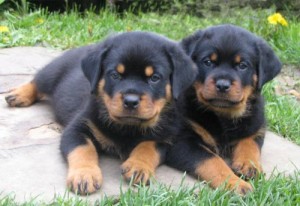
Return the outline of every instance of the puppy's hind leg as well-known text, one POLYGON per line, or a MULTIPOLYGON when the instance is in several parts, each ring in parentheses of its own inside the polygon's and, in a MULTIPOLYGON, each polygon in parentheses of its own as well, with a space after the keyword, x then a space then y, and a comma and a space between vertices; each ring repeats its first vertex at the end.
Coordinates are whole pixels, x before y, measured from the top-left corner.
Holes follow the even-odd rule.
POLYGON ((31 105, 42 97, 42 95, 38 92, 36 83, 33 81, 30 82, 12 90, 9 93, 5 98, 6 101, 10 107, 27 107, 31 105))

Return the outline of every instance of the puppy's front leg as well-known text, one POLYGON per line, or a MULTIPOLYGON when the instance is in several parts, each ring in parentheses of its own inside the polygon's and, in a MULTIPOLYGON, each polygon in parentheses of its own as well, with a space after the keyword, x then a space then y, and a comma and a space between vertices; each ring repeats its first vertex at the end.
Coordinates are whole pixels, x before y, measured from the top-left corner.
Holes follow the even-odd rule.
POLYGON ((163 145, 160 149, 155 141, 144 141, 137 145, 130 154, 129 158, 123 163, 121 167, 123 176, 126 180, 130 181, 132 177, 132 182, 135 184, 140 182, 145 184, 149 184, 150 176, 154 176, 155 170, 162 161, 163 161, 165 152, 166 151, 163 145))
POLYGON ((261 149, 264 139, 264 129, 262 129, 254 135, 244 139, 240 140, 236 145, 233 150, 232 159, 232 168, 234 172, 238 175, 241 175, 248 179, 253 178, 262 172, 262 168, 260 159, 261 155, 261 149))
POLYGON ((85 124, 80 125, 79 121, 74 123, 79 125, 69 125, 65 130, 63 134, 60 147, 63 155, 66 159, 68 163, 67 186, 74 192, 83 195, 90 194, 98 190, 102 183, 102 175, 101 170, 99 166, 98 159, 98 154, 96 150, 95 146, 91 140, 88 136, 89 135, 87 125, 85 124))
POLYGON ((223 159, 216 155, 216 156, 211 157, 203 160, 199 162, 194 171, 197 176, 201 179, 207 181, 212 188, 216 188, 224 184, 227 189, 232 190, 239 194, 244 195, 249 192, 253 190, 252 186, 248 183, 236 176, 223 159))
POLYGON ((239 194, 244 195, 248 192, 253 190, 251 185, 238 177, 233 172, 222 158, 214 153, 204 146, 196 141, 185 139, 187 140, 180 141, 173 145, 168 153, 167 158, 167 162, 170 166, 174 167, 192 174, 205 181, 213 188, 217 188, 225 184, 226 189, 234 191, 239 194))

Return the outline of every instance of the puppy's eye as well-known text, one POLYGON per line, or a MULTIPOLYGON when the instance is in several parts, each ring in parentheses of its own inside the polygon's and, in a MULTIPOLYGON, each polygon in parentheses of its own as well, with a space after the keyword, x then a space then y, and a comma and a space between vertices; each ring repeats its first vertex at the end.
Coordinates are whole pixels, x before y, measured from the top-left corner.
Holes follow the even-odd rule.
POLYGON ((110 74, 111 78, 115 80, 121 79, 122 78, 120 74, 118 72, 114 72, 110 74))
POLYGON ((153 74, 150 78, 149 80, 154 83, 156 83, 161 79, 159 75, 157 74, 153 74))
POLYGON ((203 62, 205 66, 209 67, 213 66, 213 62, 209 59, 204 59, 204 61, 203 62))
POLYGON ((242 62, 238 64, 238 69, 241 70, 245 70, 249 67, 248 66, 245 62, 242 62))

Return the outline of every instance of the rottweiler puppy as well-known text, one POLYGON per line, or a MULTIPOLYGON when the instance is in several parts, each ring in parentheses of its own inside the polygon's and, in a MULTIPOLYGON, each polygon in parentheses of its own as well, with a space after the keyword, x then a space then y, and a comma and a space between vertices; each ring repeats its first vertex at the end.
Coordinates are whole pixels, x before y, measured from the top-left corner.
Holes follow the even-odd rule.
POLYGON ((124 162, 121 167, 123 176, 127 180, 132 179, 133 183, 147 183, 158 165, 164 162, 166 150, 178 132, 181 124, 177 120, 175 109, 172 99, 177 97, 184 90, 191 85, 197 72, 194 64, 177 43, 156 34, 144 32, 128 32, 111 37, 100 43, 71 50, 59 57, 39 71, 31 82, 11 91, 6 97, 7 103, 13 107, 22 107, 29 106, 46 94, 52 101, 54 111, 58 120, 65 128, 62 135, 60 147, 63 156, 68 162, 67 187, 80 194, 90 194, 99 189, 102 183, 102 176, 99 164, 99 152, 105 152, 119 156, 124 162))
POLYGON ((280 72, 281 63, 272 50, 265 41, 246 30, 232 25, 220 25, 198 31, 194 34, 182 40, 181 44, 183 48, 196 64, 198 69, 198 75, 195 82, 184 94, 179 97, 177 104, 178 108, 183 115, 187 123, 186 128, 179 133, 181 137, 168 154, 168 164, 179 169, 184 170, 208 182, 214 188, 218 187, 224 183, 229 190, 233 189, 242 195, 253 189, 251 185, 237 176, 252 178, 262 171, 260 160, 261 148, 263 144, 266 124, 264 114, 264 103, 261 93, 262 86, 276 76, 280 72))

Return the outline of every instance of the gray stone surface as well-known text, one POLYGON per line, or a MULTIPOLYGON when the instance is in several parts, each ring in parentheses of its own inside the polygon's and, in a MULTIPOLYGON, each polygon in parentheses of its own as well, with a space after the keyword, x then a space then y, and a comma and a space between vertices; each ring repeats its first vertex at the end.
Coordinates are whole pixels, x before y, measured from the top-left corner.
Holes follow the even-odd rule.
MULTIPOLYGON (((5 94, 9 89, 31 80, 34 73, 53 58, 62 52, 49 49, 36 47, 25 47, 21 48, 0 49, 0 169, 0 190, 7 194, 11 192, 16 195, 17 200, 23 200, 38 196, 38 199, 49 200, 53 198, 55 193, 63 195, 65 192, 65 187, 66 165, 59 152, 59 138, 62 128, 55 121, 49 105, 47 101, 41 102, 27 108, 8 108, 4 100, 5 94)), ((262 151, 262 163, 265 173, 269 175, 274 171, 289 174, 293 174, 296 168, 300 168, 300 147, 268 131, 266 138, 265 144, 262 151)), ((120 191, 121 176, 119 167, 121 163, 119 160, 108 156, 101 156, 100 160, 104 181, 101 191, 89 197, 90 201, 105 195, 118 195, 120 191)), ((158 182, 169 184, 175 187, 179 185, 184 174, 166 166, 160 166, 156 175, 158 182)), ((185 179, 186 184, 192 185, 197 181, 188 175, 185 179)), ((122 186, 124 190, 128 187, 125 182, 122 186)))

